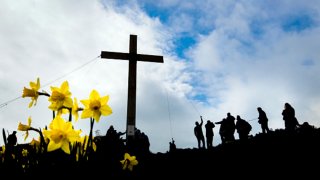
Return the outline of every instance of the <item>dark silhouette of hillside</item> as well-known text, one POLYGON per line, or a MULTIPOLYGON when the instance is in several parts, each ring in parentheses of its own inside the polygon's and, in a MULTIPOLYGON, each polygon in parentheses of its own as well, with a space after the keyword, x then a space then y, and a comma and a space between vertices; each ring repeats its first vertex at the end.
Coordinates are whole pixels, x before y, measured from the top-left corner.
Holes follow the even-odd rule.
MULTIPOLYGON (((123 146, 114 146, 109 143, 105 143, 102 136, 97 143, 98 150, 87 162, 76 162, 68 161, 68 157, 63 152, 58 150, 51 154, 50 157, 46 157, 46 162, 24 173, 16 171, 16 175, 35 177, 35 173, 39 178, 41 174, 59 177, 62 173, 64 177, 80 177, 90 175, 90 177, 144 177, 149 178, 162 177, 166 178, 177 177, 213 177, 230 178, 234 177, 241 178, 279 178, 300 177, 305 178, 317 176, 320 162, 320 129, 305 124, 293 132, 288 132, 282 129, 259 134, 251 137, 246 141, 236 141, 225 143, 209 149, 180 149, 178 148, 166 153, 158 153, 154 154, 149 151, 138 151, 128 153, 136 156, 139 164, 133 168, 133 171, 123 170, 120 162, 123 158, 123 154, 128 150, 123 146)), ((0 166, 1 173, 9 173, 11 169, 0 166)))
MULTIPOLYGON (((295 132, 291 133, 284 130, 279 130, 271 131, 267 134, 258 134, 244 142, 236 141, 230 143, 222 144, 210 149, 177 149, 173 151, 165 153, 147 153, 133 152, 139 161, 139 165, 135 167, 132 172, 123 171, 122 169, 116 168, 120 166, 118 159, 122 159, 123 153, 116 152, 118 158, 114 158, 114 163, 109 164, 104 161, 97 160, 95 164, 99 164, 99 172, 105 175, 125 177, 129 176, 150 178, 161 177, 169 178, 173 176, 182 177, 196 176, 201 177, 219 176, 227 178, 232 177, 244 178, 254 176, 251 174, 261 174, 262 177, 268 177, 272 178, 281 176, 288 177, 300 176, 305 177, 310 176, 317 171, 318 164, 320 159, 320 130, 309 126, 308 127, 299 129, 295 132)), ((104 156, 108 156, 106 153, 104 156)))
POLYGON ((303 177, 312 176, 317 173, 320 161, 320 130, 316 128, 305 129, 301 128, 296 132, 292 133, 288 133, 284 130, 279 130, 271 131, 267 134, 258 134, 245 142, 235 141, 231 143, 221 144, 211 149, 178 149, 174 152, 161 154, 151 154, 145 161, 145 165, 141 165, 136 173, 139 175, 152 177, 155 174, 168 177, 173 174, 179 176, 199 176, 208 177, 218 175, 222 177, 237 177, 241 178, 252 177, 252 174, 260 174, 261 177, 268 177, 272 178, 281 176, 286 177, 302 176, 303 177))

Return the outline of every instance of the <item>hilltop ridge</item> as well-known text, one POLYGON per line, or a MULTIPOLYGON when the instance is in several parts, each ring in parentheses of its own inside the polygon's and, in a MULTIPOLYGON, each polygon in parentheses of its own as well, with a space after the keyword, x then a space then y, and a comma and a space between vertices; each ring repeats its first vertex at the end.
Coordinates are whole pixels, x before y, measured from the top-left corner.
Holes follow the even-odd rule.
MULTIPOLYGON (((305 178, 309 176, 312 177, 317 173, 320 160, 320 129, 312 126, 301 127, 293 132, 288 132, 282 129, 278 129, 265 134, 259 133, 245 141, 238 140, 218 145, 210 149, 201 149, 195 148, 179 149, 164 153, 152 153, 149 151, 140 151, 131 152, 131 155, 135 155, 140 164, 134 166, 133 171, 123 170, 120 162, 123 158, 123 154, 128 151, 124 148, 111 148, 110 144, 105 144, 104 141, 97 143, 97 152, 93 154, 92 158, 85 162, 72 162, 63 152, 58 150, 46 157, 42 164, 28 169, 28 171, 15 171, 14 175, 34 177, 41 174, 59 177, 62 173, 64 177, 80 177, 89 175, 93 177, 145 177, 149 178, 162 177, 167 178, 172 177, 190 177, 188 176, 207 177, 218 176, 226 178, 233 177, 245 178, 253 176, 252 174, 260 174, 260 176, 265 178, 282 177, 286 178, 300 176, 305 178)), ((14 170, 6 167, 0 164, 0 172, 11 174, 14 170)))

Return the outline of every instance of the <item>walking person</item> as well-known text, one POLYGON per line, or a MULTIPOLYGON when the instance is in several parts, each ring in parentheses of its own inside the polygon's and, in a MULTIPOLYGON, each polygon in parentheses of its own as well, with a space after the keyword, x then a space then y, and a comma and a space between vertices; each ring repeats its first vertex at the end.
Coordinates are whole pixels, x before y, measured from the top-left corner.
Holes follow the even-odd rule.
POLYGON ((295 130, 299 125, 298 121, 295 116, 295 111, 293 107, 288 103, 285 103, 284 108, 283 112, 282 110, 283 119, 285 123, 285 128, 288 132, 292 132, 295 131, 295 130))
POLYGON ((269 132, 268 121, 268 119, 265 112, 263 111, 261 107, 258 107, 257 109, 259 114, 258 121, 259 124, 261 125, 262 133, 264 133, 264 134, 269 132))

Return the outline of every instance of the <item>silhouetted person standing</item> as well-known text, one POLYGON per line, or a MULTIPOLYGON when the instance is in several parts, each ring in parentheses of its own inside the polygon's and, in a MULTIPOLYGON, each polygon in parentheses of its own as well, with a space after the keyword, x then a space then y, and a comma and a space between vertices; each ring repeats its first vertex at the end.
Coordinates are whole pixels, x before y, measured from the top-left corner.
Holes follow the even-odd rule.
POLYGON ((235 117, 230 114, 232 113, 228 112, 227 114, 226 123, 226 141, 233 141, 235 140, 234 136, 235 128, 235 117))
POLYGON ((176 147, 175 142, 173 139, 173 137, 171 142, 169 142, 169 152, 172 152, 176 151, 176 147))
POLYGON ((213 140, 213 135, 214 137, 213 128, 216 126, 209 120, 208 120, 205 126, 206 130, 206 134, 207 146, 208 149, 214 146, 212 144, 213 140))
POLYGON ((214 123, 216 124, 220 124, 219 132, 221 139, 222 144, 226 143, 226 125, 227 123, 225 118, 224 117, 221 121, 214 123))
MULTIPOLYGON (((0 163, 6 163, 5 164, 5 166, 0 167, 2 175, 3 173, 7 173, 11 175, 11 177, 13 177, 17 175, 16 172, 20 172, 18 171, 20 170, 17 162, 17 159, 15 159, 16 153, 17 155, 16 151, 17 151, 15 146, 17 143, 16 131, 12 131, 14 132, 8 136, 6 140, 7 142, 5 146, 5 150, 3 162, 0 163)), ((21 165, 19 162, 20 167, 21 169, 21 165)), ((0 165, 1 166, 2 164, 0 165)))
POLYGON ((285 122, 285 128, 286 130, 291 132, 295 130, 299 124, 295 116, 295 111, 293 107, 288 103, 285 103, 283 113, 282 111, 283 119, 285 122))
POLYGON ((248 136, 252 128, 252 127, 248 122, 243 119, 238 115, 237 116, 237 121, 235 126, 237 130, 239 137, 239 138, 241 141, 249 139, 248 138, 248 136))
POLYGON ((7 160, 11 160, 12 159, 12 155, 14 152, 14 147, 17 143, 16 131, 12 131, 14 132, 8 136, 7 141, 6 150, 5 155, 7 160))
POLYGON ((265 112, 263 111, 261 107, 258 107, 257 109, 259 114, 258 121, 259 124, 261 125, 262 133, 268 133, 269 131, 268 123, 268 119, 265 112))
POLYGON ((7 145, 11 147, 15 146, 17 142, 16 131, 12 131, 14 132, 8 136, 7 141, 7 145))
POLYGON ((194 129, 194 133, 197 139, 198 143, 198 148, 202 148, 201 147, 200 145, 202 141, 202 147, 205 148, 205 142, 203 133, 202 129, 203 121, 202 116, 200 116, 201 120, 201 121, 200 125, 196 120, 195 125, 196 125, 194 129))

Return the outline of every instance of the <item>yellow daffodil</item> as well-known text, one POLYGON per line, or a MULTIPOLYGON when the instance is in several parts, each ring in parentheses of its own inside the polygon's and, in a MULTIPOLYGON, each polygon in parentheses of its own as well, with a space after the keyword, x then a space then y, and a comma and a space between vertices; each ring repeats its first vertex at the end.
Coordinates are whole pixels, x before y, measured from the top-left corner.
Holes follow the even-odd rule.
POLYGON ((79 116, 78 113, 79 109, 78 105, 77 98, 74 98, 74 100, 72 110, 72 114, 75 118, 75 121, 77 121, 79 116))
POLYGON ((58 111, 62 110, 63 107, 70 108, 72 108, 73 102, 72 103, 71 93, 69 90, 69 86, 67 81, 64 81, 60 87, 61 88, 55 87, 51 87, 52 94, 51 95, 48 100, 52 103, 51 104, 48 108, 54 111, 58 111))
POLYGON ((23 98, 27 97, 31 97, 31 101, 32 100, 29 104, 29 108, 34 104, 35 106, 39 95, 38 91, 40 88, 40 82, 39 78, 37 78, 37 82, 30 82, 30 85, 31 89, 24 87, 23 92, 22 98, 23 96, 23 98))
POLYGON ((82 132, 79 130, 74 130, 72 126, 71 122, 67 122, 59 116, 58 116, 50 123, 49 128, 51 130, 43 130, 43 132, 44 136, 50 139, 50 141, 48 145, 48 150, 49 152, 61 148, 65 153, 70 154, 70 152, 69 143, 73 143, 80 140, 80 135, 78 135, 82 132))
POLYGON ((31 142, 30 143, 31 146, 40 146, 40 141, 37 140, 33 138, 31 142))
POLYGON ((92 143, 92 148, 96 153, 97 147, 96 145, 93 141, 92 143))
POLYGON ((1 148, 1 149, 0 153, 3 154, 5 153, 5 146, 4 144, 1 148))
POLYGON ((100 95, 96 90, 92 90, 92 91, 88 100, 81 100, 81 102, 85 107, 82 113, 81 118, 89 118, 91 117, 94 118, 98 123, 100 119, 101 114, 102 115, 106 116, 111 114, 112 113, 112 109, 107 105, 108 99, 109 101, 109 96, 106 96, 100 97, 100 95))
POLYGON ((4 144, 1 148, 0 155, 2 162, 4 162, 5 150, 5 146, 4 144))
POLYGON ((28 125, 25 125, 20 122, 19 122, 18 126, 18 130, 21 131, 26 131, 26 132, 25 136, 24 141, 28 138, 29 134, 29 131, 31 127, 31 124, 32 120, 30 116, 28 119, 28 125))
POLYGON ((23 149, 22 152, 22 156, 25 157, 28 155, 28 150, 27 149, 23 149))
POLYGON ((39 151, 40 145, 40 141, 36 140, 33 138, 31 142, 29 144, 36 149, 37 153, 39 151))
POLYGON ((126 153, 125 152, 124 159, 124 160, 119 161, 121 162, 123 166, 123 170, 127 169, 127 168, 131 171, 133 170, 133 166, 137 165, 138 163, 138 161, 137 161, 135 156, 130 156, 130 154, 126 153))

